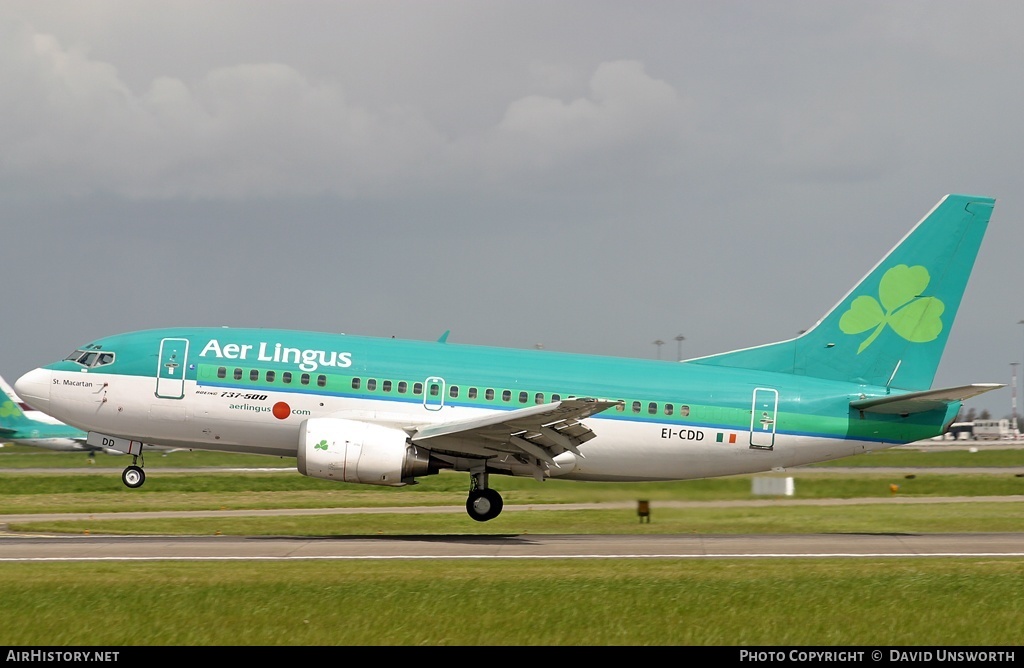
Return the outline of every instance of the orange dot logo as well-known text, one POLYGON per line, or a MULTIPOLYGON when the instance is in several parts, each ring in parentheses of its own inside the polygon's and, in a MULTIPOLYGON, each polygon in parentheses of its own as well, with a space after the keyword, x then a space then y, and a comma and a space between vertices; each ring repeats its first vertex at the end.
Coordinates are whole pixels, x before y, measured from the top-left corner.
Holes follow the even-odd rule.
POLYGON ((273 414, 277 419, 283 420, 287 418, 291 413, 291 408, 287 403, 283 402, 277 402, 273 407, 273 414))

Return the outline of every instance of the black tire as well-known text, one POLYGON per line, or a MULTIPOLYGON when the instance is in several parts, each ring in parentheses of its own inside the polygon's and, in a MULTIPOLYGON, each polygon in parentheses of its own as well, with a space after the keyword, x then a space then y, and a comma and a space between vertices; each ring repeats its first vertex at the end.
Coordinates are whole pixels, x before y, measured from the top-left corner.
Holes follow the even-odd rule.
POLYGON ((142 468, 134 465, 130 465, 122 472, 122 481, 124 485, 132 489, 140 487, 145 483, 145 474, 142 468))

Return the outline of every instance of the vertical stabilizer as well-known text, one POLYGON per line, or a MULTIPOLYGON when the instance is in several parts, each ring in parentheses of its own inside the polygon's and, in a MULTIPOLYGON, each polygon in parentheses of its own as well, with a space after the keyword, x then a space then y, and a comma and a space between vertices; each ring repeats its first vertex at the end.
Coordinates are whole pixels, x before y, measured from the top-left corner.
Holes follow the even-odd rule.
POLYGON ((695 359, 692 363, 764 370, 910 390, 930 389, 995 204, 993 198, 950 194, 943 198, 874 268, 809 331, 792 340, 695 359))

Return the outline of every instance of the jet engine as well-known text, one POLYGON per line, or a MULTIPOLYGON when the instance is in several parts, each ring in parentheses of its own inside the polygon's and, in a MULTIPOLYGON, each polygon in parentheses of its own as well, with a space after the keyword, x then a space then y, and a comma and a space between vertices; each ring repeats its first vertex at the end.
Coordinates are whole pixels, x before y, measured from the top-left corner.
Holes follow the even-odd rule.
POLYGON ((431 460, 429 451, 410 444, 406 433, 400 430, 366 422, 334 418, 312 418, 302 422, 297 457, 297 469, 303 475, 342 482, 395 486, 415 484, 415 477, 439 473, 438 462, 431 460))

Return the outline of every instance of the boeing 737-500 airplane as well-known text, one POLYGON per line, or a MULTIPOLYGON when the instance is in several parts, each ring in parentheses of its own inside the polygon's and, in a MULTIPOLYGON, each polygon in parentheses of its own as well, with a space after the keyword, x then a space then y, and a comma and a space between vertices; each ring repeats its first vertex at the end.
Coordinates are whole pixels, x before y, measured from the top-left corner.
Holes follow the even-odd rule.
MULTIPOLYGON (((444 470, 469 472, 468 514, 475 520, 488 521, 502 512, 502 497, 490 486, 492 474, 591 481, 666 481, 754 473, 837 459, 944 434, 966 399, 1003 385, 979 383, 932 390, 932 383, 995 203, 991 198, 948 194, 812 328, 794 339, 678 362, 632 359, 454 344, 444 338, 428 342, 285 330, 185 327, 140 331, 93 340, 61 360, 25 373, 15 387, 27 403, 89 433, 88 442, 138 456, 143 448, 154 445, 295 457, 300 474, 335 481, 399 487, 444 470)), ((121 477, 129 488, 143 485, 145 472, 134 460, 121 477)))

